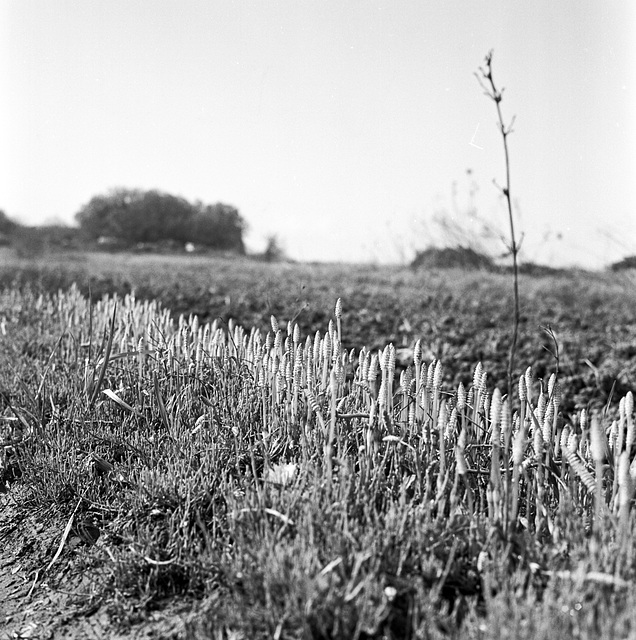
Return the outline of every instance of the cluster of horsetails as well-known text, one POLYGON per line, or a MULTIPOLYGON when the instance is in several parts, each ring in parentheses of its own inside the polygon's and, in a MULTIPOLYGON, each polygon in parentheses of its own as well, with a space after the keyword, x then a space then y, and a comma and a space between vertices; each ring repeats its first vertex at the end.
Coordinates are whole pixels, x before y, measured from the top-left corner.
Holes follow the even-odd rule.
POLYGON ((513 398, 503 392, 478 362, 468 383, 448 389, 441 360, 424 361, 420 341, 414 344, 411 362, 397 364, 394 345, 375 350, 343 348, 342 303, 339 298, 325 329, 303 337, 297 323, 272 317, 268 331, 218 321, 202 324, 196 316, 175 318, 158 303, 108 295, 93 304, 73 288, 52 296, 8 290, 2 294, 2 333, 9 335, 28 320, 30 339, 53 335, 28 370, 15 371, 22 381, 6 405, 1 426, 3 474, 16 467, 39 500, 67 506, 68 515, 105 556, 121 592, 130 593, 218 592, 256 602, 272 613, 273 632, 301 616, 318 637, 337 637, 336 623, 344 635, 371 637, 399 606, 413 629, 428 610, 425 600, 446 598, 446 615, 457 615, 456 597, 468 596, 464 615, 477 615, 478 602, 493 595, 483 586, 488 565, 502 560, 544 582, 563 578, 571 567, 564 552, 550 566, 531 544, 563 544, 568 534, 564 522, 578 521, 588 541, 612 545, 614 565, 587 566, 585 580, 618 588, 627 581, 620 569, 632 563, 632 506, 636 479, 634 399, 631 391, 603 411, 561 412, 564 393, 557 375, 538 380, 529 366, 516 375, 513 398), (252 593, 244 583, 255 571, 262 577, 252 593))

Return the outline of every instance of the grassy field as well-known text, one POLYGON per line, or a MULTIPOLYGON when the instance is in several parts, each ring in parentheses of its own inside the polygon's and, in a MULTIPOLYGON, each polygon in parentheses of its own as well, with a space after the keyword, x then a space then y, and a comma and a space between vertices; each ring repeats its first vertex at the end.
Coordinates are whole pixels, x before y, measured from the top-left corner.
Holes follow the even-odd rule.
POLYGON ((0 266, 0 359, 1 418, 0 615, 8 634, 32 629, 33 637, 146 637, 203 638, 627 638, 636 635, 636 560, 633 547, 634 437, 633 391, 636 387, 636 290, 633 274, 574 273, 521 280, 522 324, 513 397, 508 404, 506 370, 512 306, 509 275, 459 271, 417 272, 395 267, 274 264, 226 258, 100 254, 10 260, 0 266))

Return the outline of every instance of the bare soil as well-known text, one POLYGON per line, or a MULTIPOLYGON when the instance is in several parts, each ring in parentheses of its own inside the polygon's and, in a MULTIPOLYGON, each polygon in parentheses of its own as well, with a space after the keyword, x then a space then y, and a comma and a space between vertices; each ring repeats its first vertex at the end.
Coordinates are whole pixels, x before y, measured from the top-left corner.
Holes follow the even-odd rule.
POLYGON ((133 601, 127 602, 125 596, 108 591, 108 575, 100 565, 99 558, 103 552, 97 544, 89 547, 71 532, 58 559, 47 569, 61 542, 66 524, 53 507, 44 513, 32 514, 20 505, 20 496, 16 490, 0 494, 0 640, 30 639, 43 640, 101 640, 108 638, 112 640, 161 638, 176 639, 186 638, 186 621, 193 616, 193 603, 171 600, 166 609, 144 612, 141 603, 133 601))

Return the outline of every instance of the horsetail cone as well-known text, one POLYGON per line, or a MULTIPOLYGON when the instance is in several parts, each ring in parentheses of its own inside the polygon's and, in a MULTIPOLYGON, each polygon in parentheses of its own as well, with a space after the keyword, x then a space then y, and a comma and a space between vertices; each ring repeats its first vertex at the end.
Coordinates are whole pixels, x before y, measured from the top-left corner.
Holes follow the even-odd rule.
POLYGON ((383 370, 387 370, 388 372, 392 372, 395 370, 396 354, 395 349, 392 343, 385 348, 383 355, 383 370))
POLYGON ((492 427, 492 433, 494 437, 496 430, 498 434, 498 431, 500 422, 501 408, 502 398, 501 393, 497 387, 494 392, 491 400, 490 409, 490 420, 492 427))
POLYGON ((483 366, 481 362, 478 362, 474 369, 473 378, 473 386, 477 389, 481 388, 480 387, 483 370, 483 366))
POLYGON ((560 382, 556 381, 553 387, 551 392, 552 396, 552 402, 555 407, 555 411, 558 411, 558 408, 561 403, 562 397, 562 388, 560 382))
POLYGON ((514 434, 513 441, 513 463, 516 465, 520 465, 523 461, 525 445, 525 438, 523 433, 521 430, 514 434))
POLYGON ((633 478, 630 472, 630 463, 628 451, 624 451, 620 454, 618 468, 618 479, 619 493, 617 503, 619 509, 623 511, 628 518, 629 516, 629 508, 634 491, 634 485, 633 478))
POLYGON ((457 428, 458 422, 458 412, 457 407, 453 407, 452 412, 451 410, 450 416, 447 422, 447 428, 445 436, 450 440, 455 433, 457 428))
POLYGON ((634 412, 634 397, 632 391, 628 391, 625 397, 625 404, 626 414, 628 418, 631 418, 634 412))
POLYGON ((435 365, 434 373, 433 378, 433 388, 437 390, 441 389, 443 374, 443 367, 441 361, 438 360, 435 365))
POLYGON ((433 387, 435 368, 436 361, 432 361, 429 365, 427 371, 427 376, 426 387, 430 389, 431 388, 433 387))
POLYGON ((413 379, 413 369, 409 366, 406 370, 402 371, 400 375, 400 385, 402 389, 403 393, 409 393, 412 385, 413 379))
POLYGON ((527 400, 527 386, 525 377, 523 376, 519 377, 518 389, 518 393, 521 404, 525 404, 527 400))
POLYGON ((552 431, 552 427, 554 412, 554 406, 550 403, 547 407, 543 420, 543 436, 544 440, 548 445, 551 441, 552 431))
POLYGON ((483 371, 481 375, 480 381, 479 384, 480 393, 482 394, 482 397, 486 394, 487 390, 487 372, 483 371))
POLYGON ((593 416, 591 421, 590 436, 590 447, 593 460, 597 463, 602 463, 606 460, 607 442, 606 435, 599 418, 597 416, 593 416))
POLYGON ((552 397, 554 387, 556 383, 556 377, 555 373, 552 373, 549 378, 548 385, 548 395, 552 397))
POLYGON ((545 393, 541 392, 538 401, 536 411, 537 409, 537 416, 540 422, 544 422, 543 421, 545 414, 547 403, 545 393))
POLYGON ((421 365, 422 359, 422 350, 421 341, 422 340, 418 339, 415 344, 414 348, 413 357, 414 364, 418 367, 421 365))
POLYGON ((525 379, 527 398, 529 399, 531 396, 531 392, 533 379, 533 375, 532 368, 529 366, 526 370, 524 375, 525 379))
POLYGON ((457 393, 457 404, 456 404, 458 411, 463 410, 466 405, 466 394, 465 387, 461 381, 458 386, 457 393))
POLYGON ((560 442, 560 446, 561 450, 565 450, 568 446, 570 431, 568 426, 564 426, 561 432, 560 442))
POLYGON ((582 431, 584 431, 587 429, 588 415, 586 409, 582 409, 582 410, 580 414, 579 424, 582 431))
POLYGON ((322 345, 322 341, 320 331, 316 331, 313 343, 313 352, 314 362, 317 363, 319 362, 320 354, 322 345))
POLYGON ((502 431, 507 439, 513 426, 512 421, 510 402, 502 402, 501 415, 501 421, 502 431))

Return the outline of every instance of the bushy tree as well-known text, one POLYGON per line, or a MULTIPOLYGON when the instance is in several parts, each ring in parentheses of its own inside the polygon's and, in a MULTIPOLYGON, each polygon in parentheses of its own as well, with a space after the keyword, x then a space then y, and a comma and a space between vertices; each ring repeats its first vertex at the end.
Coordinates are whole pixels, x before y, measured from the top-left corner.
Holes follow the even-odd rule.
POLYGON ((172 241, 183 244, 190 242, 212 248, 231 250, 244 253, 243 234, 245 223, 236 208, 224 204, 206 205, 202 203, 192 204, 183 198, 154 190, 148 191, 125 189, 115 189, 104 195, 95 196, 76 214, 76 218, 83 231, 91 238, 108 237, 130 244, 172 241))
POLYGON ((102 236, 118 239, 128 243, 153 242, 170 239, 186 241, 187 229, 194 212, 193 207, 185 199, 155 191, 145 191, 126 189, 114 189, 107 194, 96 196, 75 215, 81 228, 91 237, 96 239, 102 236))
POLYGON ((204 205, 198 202, 196 212, 191 222, 190 241, 214 248, 232 250, 244 255, 245 251, 243 239, 243 233, 246 228, 246 224, 240 215, 237 209, 229 205, 218 203, 214 205, 204 205))
POLYGON ((138 205, 134 206, 131 213, 136 222, 136 229, 138 233, 138 242, 147 242, 151 243, 160 241, 171 240, 183 243, 191 240, 189 230, 195 211, 192 205, 185 199, 153 190, 144 193, 138 205))

